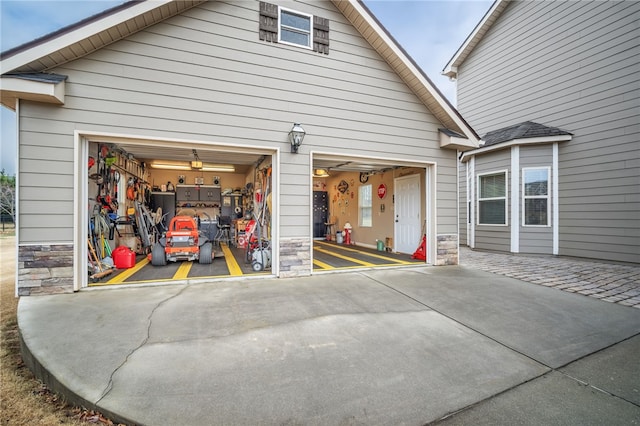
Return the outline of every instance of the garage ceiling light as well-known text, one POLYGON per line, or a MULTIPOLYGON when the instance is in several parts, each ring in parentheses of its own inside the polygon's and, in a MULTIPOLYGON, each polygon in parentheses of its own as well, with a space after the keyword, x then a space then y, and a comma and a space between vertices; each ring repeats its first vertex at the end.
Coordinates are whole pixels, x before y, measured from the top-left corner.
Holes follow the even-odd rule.
POLYGON ((176 170, 180 170, 187 171, 191 170, 190 164, 186 162, 166 161, 155 161, 155 160, 150 163, 150 167, 157 169, 176 170))
POLYGON ((323 177, 329 177, 329 174, 327 169, 314 169, 314 171, 313 176, 316 177, 320 178, 323 177))
POLYGON ((204 163, 202 169, 200 170, 204 171, 215 172, 235 172, 235 168, 233 165, 215 164, 210 164, 204 163))
POLYGON ((193 163, 198 161, 184 162, 165 160, 157 161, 159 160, 155 160, 150 163, 151 167, 156 169, 175 170, 187 171, 196 170, 206 172, 235 172, 235 168, 233 165, 219 164, 213 164, 198 162, 200 167, 193 167, 193 163))

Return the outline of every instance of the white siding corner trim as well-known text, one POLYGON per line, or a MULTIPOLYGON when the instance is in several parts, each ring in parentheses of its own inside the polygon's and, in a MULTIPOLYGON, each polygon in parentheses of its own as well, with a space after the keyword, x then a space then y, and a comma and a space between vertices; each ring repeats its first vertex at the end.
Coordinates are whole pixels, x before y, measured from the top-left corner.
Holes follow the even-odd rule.
POLYGON ((467 174, 468 183, 467 188, 468 193, 467 195, 468 205, 467 203, 468 215, 467 220, 469 229, 468 234, 468 243, 470 248, 475 248, 475 178, 475 156, 471 156, 468 163, 467 174))
POLYGON ((520 240, 519 239, 520 222, 519 217, 520 217, 519 210, 520 204, 519 199, 520 183, 519 185, 520 171, 519 173, 520 165, 520 151, 519 146, 512 146, 511 151, 511 189, 510 193, 511 203, 511 220, 507 222, 511 223, 511 242, 510 251, 513 253, 519 253, 520 240))
POLYGON ((551 172, 552 188, 552 223, 553 255, 559 255, 559 196, 558 192, 559 184, 558 161, 558 144, 557 142, 552 145, 552 168, 551 172))

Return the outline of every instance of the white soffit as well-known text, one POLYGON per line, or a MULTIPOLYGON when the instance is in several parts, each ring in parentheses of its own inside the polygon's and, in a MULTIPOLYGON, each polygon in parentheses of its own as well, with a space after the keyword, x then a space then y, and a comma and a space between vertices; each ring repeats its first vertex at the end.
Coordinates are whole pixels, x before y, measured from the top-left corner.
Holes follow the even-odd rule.
POLYGON ((450 60, 446 65, 442 72, 442 74, 452 79, 457 78, 457 71, 459 67, 473 50, 493 24, 503 12, 510 0, 496 0, 489 10, 450 60))
POLYGON ((0 64, 0 73, 5 74, 11 72, 42 72, 67 62, 74 60, 154 24, 203 2, 202 0, 186 0, 182 1, 162 0, 125 3, 122 8, 102 17, 98 13, 94 21, 90 17, 88 23, 61 29, 60 34, 54 33, 34 42, 33 46, 29 43, 6 52, 0 64))

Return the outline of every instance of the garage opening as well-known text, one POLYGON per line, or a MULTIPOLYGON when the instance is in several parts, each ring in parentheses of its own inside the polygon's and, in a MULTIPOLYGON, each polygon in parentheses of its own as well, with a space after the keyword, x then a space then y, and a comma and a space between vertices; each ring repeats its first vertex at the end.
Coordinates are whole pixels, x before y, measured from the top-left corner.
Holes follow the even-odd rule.
POLYGON ((313 268, 314 273, 357 268, 370 268, 415 265, 430 262, 426 248, 432 206, 430 186, 431 165, 426 164, 366 158, 338 156, 326 154, 316 154, 313 158, 312 200, 313 268))
POLYGON ((183 281, 272 274, 273 217, 273 151, 194 144, 131 141, 132 140, 90 140, 86 145, 88 169, 86 184, 87 206, 87 286, 100 286, 183 281))

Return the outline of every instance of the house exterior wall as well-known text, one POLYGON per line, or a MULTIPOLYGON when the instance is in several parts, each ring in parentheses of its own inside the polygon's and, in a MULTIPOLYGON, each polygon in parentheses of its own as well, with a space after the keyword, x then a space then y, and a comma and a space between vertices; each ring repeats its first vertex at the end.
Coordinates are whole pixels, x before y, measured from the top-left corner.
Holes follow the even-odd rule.
POLYGON ((559 145, 559 254, 628 262, 640 262, 640 124, 638 108, 640 95, 640 3, 635 1, 583 1, 577 2, 555 1, 536 2, 512 1, 459 68, 457 86, 459 111, 479 134, 529 120, 573 132, 573 140, 559 145))
POLYGON ((448 241, 457 240, 456 197, 456 151, 439 149, 438 134, 439 122, 330 2, 285 2, 288 8, 329 18, 331 51, 326 55, 300 48, 260 41, 258 37, 258 2, 207 2, 84 57, 49 71, 68 76, 65 103, 62 107, 21 101, 19 110, 20 192, 19 243, 21 247, 67 245, 74 241, 74 198, 79 190, 74 187, 74 130, 228 144, 244 144, 282 150, 279 171, 281 276, 310 273, 310 151, 317 150, 338 154, 392 158, 410 161, 422 160, 436 162, 437 234, 448 241), (287 134, 294 122, 303 123, 307 135, 298 154, 290 154, 287 134))
POLYGON ((475 209, 475 215, 473 219, 475 226, 475 248, 480 249, 496 251, 510 251, 510 239, 512 220, 510 210, 511 200, 509 200, 511 172, 510 168, 511 160, 510 150, 506 149, 495 152, 482 156, 482 161, 476 159, 474 180, 475 180, 476 193, 474 197, 475 209), (507 171, 507 225, 484 225, 478 224, 478 209, 477 205, 478 175, 502 171, 507 171))
POLYGON ((460 226, 461 244, 472 245, 467 243, 467 195, 476 206, 474 217, 475 239, 473 247, 487 250, 506 251, 514 251, 512 244, 513 235, 512 228, 517 227, 517 242, 515 252, 535 254, 553 254, 552 202, 553 160, 553 149, 551 144, 523 146, 516 150, 506 149, 474 156, 474 167, 473 178, 475 182, 475 193, 468 195, 467 172, 471 168, 470 161, 460 163, 461 194, 459 200, 461 213, 460 226), (478 175, 507 170, 507 197, 508 225, 479 225, 477 201, 478 197, 478 175), (523 226, 524 209, 523 200, 523 172, 524 168, 545 168, 549 170, 549 222, 547 226, 523 226), (519 217, 513 217, 512 208, 513 203, 518 203, 519 217), (518 186, 517 199, 513 199, 514 176, 518 186), (517 155, 518 170, 513 169, 513 155, 517 155))

